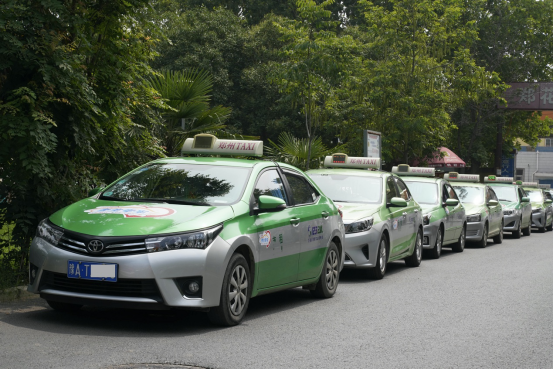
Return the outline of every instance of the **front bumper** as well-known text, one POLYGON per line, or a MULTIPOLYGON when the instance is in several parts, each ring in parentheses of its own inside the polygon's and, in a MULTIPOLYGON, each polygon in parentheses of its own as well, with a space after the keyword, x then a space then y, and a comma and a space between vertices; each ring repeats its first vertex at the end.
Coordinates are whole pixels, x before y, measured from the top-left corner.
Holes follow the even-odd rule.
POLYGON ((466 240, 469 241, 479 241, 482 239, 484 230, 484 226, 485 222, 483 221, 479 221, 481 222, 469 222, 467 223, 466 234, 466 240))
POLYGON ((440 221, 437 221, 424 226, 423 227, 423 249, 430 249, 434 248, 436 241, 437 235, 440 225, 440 221))
POLYGON ((503 231, 507 232, 511 232, 516 231, 519 229, 520 221, 520 216, 518 213, 514 212, 513 214, 509 215, 504 215, 503 218, 504 222, 504 226, 503 231))
POLYGON ((144 254, 109 257, 96 257, 78 254, 60 249, 40 238, 35 238, 31 244, 30 263, 38 268, 33 283, 28 285, 27 291, 34 293, 40 293, 41 297, 58 301, 80 304, 101 306, 130 307, 149 309, 160 309, 175 307, 202 309, 219 305, 222 284, 228 257, 229 243, 218 237, 206 250, 191 249, 175 250, 144 254), (71 280, 67 277, 68 259, 86 262, 118 263, 118 285, 112 282, 71 280), (175 279, 185 277, 202 277, 202 290, 201 297, 188 297, 183 294, 177 284, 175 279))
POLYGON ((540 212, 532 214, 532 225, 530 226, 540 228, 547 226, 547 219, 545 210, 541 210, 540 212))
POLYGON ((380 232, 373 228, 368 231, 356 233, 346 234, 345 237, 345 248, 344 246, 345 255, 344 268, 368 268, 375 267, 377 258, 378 249, 380 238, 380 232))

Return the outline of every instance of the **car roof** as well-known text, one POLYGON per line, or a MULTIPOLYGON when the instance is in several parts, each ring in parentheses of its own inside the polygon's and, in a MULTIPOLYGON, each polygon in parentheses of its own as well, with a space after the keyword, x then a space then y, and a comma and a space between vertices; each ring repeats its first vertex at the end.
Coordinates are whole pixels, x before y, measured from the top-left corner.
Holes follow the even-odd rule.
MULTIPOLYGON (((255 159, 256 160, 244 159, 231 158, 219 157, 173 157, 169 158, 164 158, 152 161, 148 163, 169 163, 192 164, 207 164, 219 166, 224 166, 247 167, 251 168, 257 165, 268 166, 272 166, 275 164, 271 161, 267 161, 255 159)), ((289 167, 289 165, 282 163, 278 163, 284 167, 289 167)))
POLYGON ((509 183, 497 183, 499 182, 493 183, 495 182, 491 183, 490 182, 485 184, 492 186, 499 186, 514 187, 518 187, 520 186, 516 185, 509 183))
POLYGON ((443 178, 432 177, 416 176, 398 176, 401 178, 406 182, 423 182, 438 183, 444 180, 443 178))
POLYGON ((475 182, 471 182, 453 181, 454 182, 449 182, 451 186, 465 186, 482 187, 486 187, 487 185, 487 184, 475 182))
POLYGON ((315 169, 307 171, 306 174, 310 175, 311 174, 336 174, 349 175, 369 177, 383 177, 386 175, 394 175, 388 172, 382 171, 373 171, 360 169, 338 168, 325 168, 323 169, 315 169))

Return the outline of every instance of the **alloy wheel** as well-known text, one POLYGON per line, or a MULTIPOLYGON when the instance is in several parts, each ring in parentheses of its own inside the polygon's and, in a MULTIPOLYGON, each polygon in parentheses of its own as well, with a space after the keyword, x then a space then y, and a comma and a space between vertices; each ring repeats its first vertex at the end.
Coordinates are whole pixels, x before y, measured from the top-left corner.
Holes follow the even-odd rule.
POLYGON ((331 250, 328 255, 326 261, 326 282, 328 290, 332 290, 335 288, 338 278, 338 256, 335 250, 331 250))
POLYGON ((247 273, 245 269, 242 265, 237 265, 234 270, 229 281, 229 309, 233 315, 240 315, 245 306, 247 300, 248 278, 247 273))

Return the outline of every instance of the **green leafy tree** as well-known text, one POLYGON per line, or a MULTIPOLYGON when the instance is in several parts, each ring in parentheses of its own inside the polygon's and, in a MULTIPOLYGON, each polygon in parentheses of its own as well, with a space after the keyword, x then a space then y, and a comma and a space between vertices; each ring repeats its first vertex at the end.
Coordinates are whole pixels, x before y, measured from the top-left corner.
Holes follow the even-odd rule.
POLYGON ((155 54, 156 35, 151 32, 148 0, 71 1, 67 0, 7 0, 0 3, 0 179, 0 225, 9 224, 14 226, 10 241, 16 245, 2 260, 8 264, 0 267, 13 267, 17 271, 10 283, 20 283, 25 278, 28 246, 39 221, 61 207, 85 196, 88 190, 100 182, 107 182, 152 158, 164 155, 154 134, 162 122, 157 111, 164 106, 146 80, 151 73, 149 63, 155 54))

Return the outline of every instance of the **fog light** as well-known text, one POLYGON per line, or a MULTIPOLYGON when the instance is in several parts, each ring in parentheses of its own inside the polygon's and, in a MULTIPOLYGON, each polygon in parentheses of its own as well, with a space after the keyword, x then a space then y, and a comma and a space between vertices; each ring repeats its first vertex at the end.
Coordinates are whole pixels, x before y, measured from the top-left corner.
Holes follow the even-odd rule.
POLYGON ((38 271, 38 267, 31 263, 29 265, 29 284, 34 284, 38 271))
POLYGON ((192 294, 196 294, 199 290, 200 288, 199 284, 195 281, 194 281, 189 284, 188 289, 192 294))
POLYGON ((426 235, 423 239, 423 243, 426 245, 430 244, 429 243, 429 239, 426 235))

